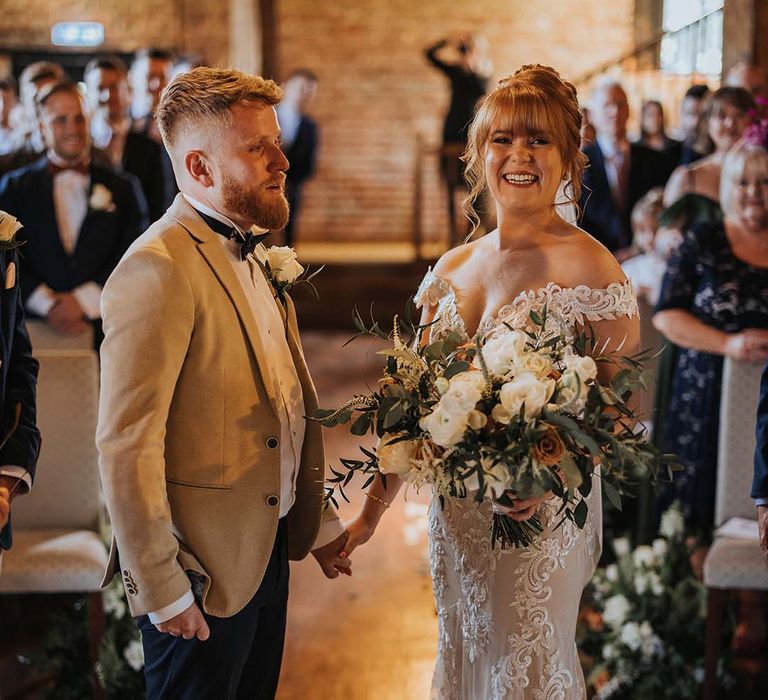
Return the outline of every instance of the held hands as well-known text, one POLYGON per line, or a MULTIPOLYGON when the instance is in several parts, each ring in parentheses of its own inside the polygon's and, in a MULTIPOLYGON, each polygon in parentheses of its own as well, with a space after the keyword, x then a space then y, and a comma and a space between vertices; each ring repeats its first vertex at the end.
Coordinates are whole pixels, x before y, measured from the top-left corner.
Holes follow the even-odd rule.
POLYGON ((48 313, 47 320, 55 330, 62 334, 69 335, 76 335, 85 331, 87 328, 83 310, 74 295, 69 293, 60 293, 56 295, 54 304, 48 313))
POLYGON ((160 632, 169 634, 175 637, 182 637, 187 640, 196 638, 203 642, 208 639, 210 635, 210 631, 207 623, 197 603, 195 602, 181 613, 164 622, 155 625, 160 632))
POLYGON ((768 506, 758 506, 757 510, 758 512, 758 525, 761 548, 767 563, 768 561, 768 506))
POLYGON ((768 360, 768 331, 761 329, 747 329, 737 333, 729 334, 726 339, 724 355, 738 361, 747 362, 760 363, 768 360))
POLYGON ((338 577, 340 572, 351 577, 351 562, 345 549, 348 539, 348 534, 345 530, 341 535, 331 542, 312 551, 313 555, 317 561, 326 577, 332 579, 338 577))
POLYGON ((512 505, 507 505, 494 499, 493 502, 493 508, 494 512, 505 515, 511 519, 520 522, 526 521, 535 515, 538 507, 552 495, 550 491, 542 496, 525 499, 516 499, 513 492, 509 491, 504 494, 511 501, 512 505))

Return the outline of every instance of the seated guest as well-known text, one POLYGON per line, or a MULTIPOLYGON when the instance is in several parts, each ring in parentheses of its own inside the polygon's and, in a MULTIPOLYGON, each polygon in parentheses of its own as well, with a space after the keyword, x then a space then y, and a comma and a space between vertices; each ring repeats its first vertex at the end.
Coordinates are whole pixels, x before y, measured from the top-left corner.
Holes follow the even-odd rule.
POLYGON ((626 260, 621 266, 632 284, 638 297, 643 297, 652 307, 657 303, 663 277, 666 267, 667 251, 657 245, 657 235, 659 231, 659 218, 663 208, 662 201, 663 189, 654 188, 641 198, 633 209, 631 219, 633 233, 634 247, 638 254, 626 260))
POLYGON ((127 67, 119 58, 108 56, 94 59, 87 64, 85 71, 86 95, 91 121, 91 130, 95 146, 103 152, 106 166, 135 175, 139 181, 147 201, 151 222, 159 219, 173 200, 173 191, 164 175, 164 150, 162 146, 148 137, 131 129, 130 105, 131 98, 127 67))
POLYGON ((47 61, 41 61, 30 64, 22 72, 19 79, 19 84, 21 111, 20 123, 17 127, 12 148, 4 155, 0 157, 0 175, 28 164, 39 158, 43 153, 45 149, 39 129, 35 109, 35 100, 38 94, 46 87, 59 80, 63 80, 65 76, 63 68, 58 64, 47 61))
MULTIPOLYGON (((20 257, 12 242, 0 249, 0 282, 5 290, 0 299, 0 312, 4 321, 0 326, 0 439, 2 446, 0 450, 0 564, 3 550, 9 549, 12 543, 10 521, 11 504, 14 497, 27 492, 31 486, 40 445, 40 435, 36 425, 36 387, 38 364, 34 358, 26 329, 17 274, 20 257)), ((0 211, 0 238, 5 241, 13 241, 21 224, 5 212, 0 211)))
POLYGON ((660 499, 660 509, 676 498, 682 502, 687 526, 706 540, 711 536, 714 518, 720 389, 724 356, 746 362, 765 362, 768 356, 768 155, 762 146, 740 143, 727 154, 723 162, 720 198, 725 220, 702 222, 686 233, 683 243, 670 260, 653 320, 655 327, 680 348, 674 373, 663 448, 676 455, 684 470, 675 474, 674 484, 660 499))
POLYGON ((680 156, 681 143, 667 135, 665 117, 662 104, 657 100, 648 100, 643 103, 641 110, 641 135, 638 144, 657 151, 668 153, 675 163, 679 162, 680 156))
POLYGON ((701 128, 702 114, 706 98, 710 92, 708 86, 704 84, 694 84, 687 90, 681 103, 680 112, 680 130, 682 138, 680 165, 687 165, 709 154, 703 150, 708 144, 701 144, 701 128))
POLYGON ((0 79, 0 155, 4 155, 14 149, 16 145, 14 140, 15 132, 15 126, 12 121, 13 111, 17 106, 16 81, 12 76, 7 76, 0 79))
POLYGON ((583 219, 580 225, 622 260, 632 242, 630 215, 635 204, 649 189, 664 185, 673 166, 665 155, 637 144, 630 144, 627 139, 628 101, 622 86, 617 81, 607 81, 599 84, 592 96, 589 113, 596 132, 596 142, 583 149, 590 162, 584 174, 581 201, 583 219))
POLYGON ((74 83, 63 81, 49 86, 38 97, 37 104, 40 127, 48 152, 34 163, 6 175, 0 182, 0 207, 23 221, 25 226, 18 235, 23 246, 24 264, 21 270, 22 295, 26 309, 33 315, 46 319, 57 331, 67 334, 77 334, 86 330, 88 321, 97 322, 100 317, 100 299, 102 286, 130 244, 147 225, 146 203, 138 183, 133 176, 117 173, 91 162, 89 127, 82 96, 74 83))

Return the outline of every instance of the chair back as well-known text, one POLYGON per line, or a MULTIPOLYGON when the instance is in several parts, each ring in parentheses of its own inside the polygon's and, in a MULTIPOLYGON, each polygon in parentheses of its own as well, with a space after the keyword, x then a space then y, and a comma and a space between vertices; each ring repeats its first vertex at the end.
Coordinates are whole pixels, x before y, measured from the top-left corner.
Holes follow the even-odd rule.
POLYGON ((102 511, 102 499, 98 468, 98 457, 95 443, 98 403, 98 358, 94 350, 37 350, 35 354, 40 364, 37 392, 37 408, 38 424, 42 437, 42 445, 33 488, 30 493, 16 500, 13 507, 13 528, 35 529, 41 528, 97 529, 102 511))
POLYGON ((756 518, 755 505, 750 496, 753 477, 753 464, 756 441, 755 435, 757 406, 758 406, 762 365, 738 362, 726 358, 724 362, 720 411, 715 519, 717 527, 732 517, 756 518))

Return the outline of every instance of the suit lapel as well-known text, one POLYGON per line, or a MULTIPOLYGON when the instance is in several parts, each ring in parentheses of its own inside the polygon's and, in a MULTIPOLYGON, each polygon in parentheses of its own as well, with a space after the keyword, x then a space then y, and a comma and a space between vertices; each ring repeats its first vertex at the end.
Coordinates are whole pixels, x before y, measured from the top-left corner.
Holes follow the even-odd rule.
POLYGON ((181 194, 178 194, 168 213, 174 219, 184 227, 198 242, 198 249, 231 300, 259 365, 261 376, 270 399, 273 412, 277 415, 276 389, 272 383, 268 372, 260 370, 268 366, 269 360, 260 338, 259 331, 241 284, 223 247, 218 239, 219 234, 211 230, 186 201, 181 194))
POLYGON ((39 172, 38 186, 37 191, 40 196, 40 200, 42 204, 40 208, 40 215, 42 219, 39 231, 44 235, 50 236, 52 245, 57 246, 63 251, 63 246, 61 242, 61 236, 59 228, 53 191, 53 179, 48 170, 48 160, 46 157, 43 166, 39 172))

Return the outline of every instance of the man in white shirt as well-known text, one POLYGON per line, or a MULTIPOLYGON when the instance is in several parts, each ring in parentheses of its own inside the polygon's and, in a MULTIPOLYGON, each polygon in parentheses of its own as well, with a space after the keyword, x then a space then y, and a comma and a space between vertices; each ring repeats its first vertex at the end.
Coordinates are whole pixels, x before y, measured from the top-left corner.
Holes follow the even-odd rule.
POLYGON ((287 161, 280 148, 280 133, 274 107, 282 93, 274 82, 232 70, 198 68, 174 78, 164 93, 156 114, 181 192, 167 213, 131 246, 105 287, 102 302, 105 338, 102 348, 102 387, 98 434, 101 476, 115 536, 106 581, 119 571, 143 637, 148 698, 273 699, 282 659, 288 589, 288 559, 301 559, 311 550, 328 578, 351 572, 349 559, 341 556, 347 537, 332 508, 322 512, 324 455, 319 424, 305 421, 318 403, 303 357, 293 304, 288 294, 278 294, 262 262, 265 251, 255 232, 283 227, 289 214, 284 192, 287 161))

